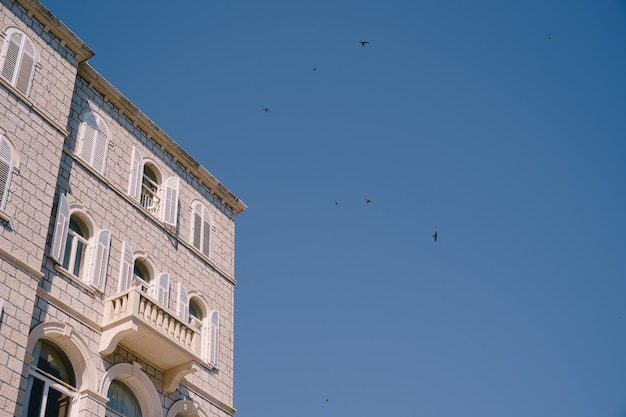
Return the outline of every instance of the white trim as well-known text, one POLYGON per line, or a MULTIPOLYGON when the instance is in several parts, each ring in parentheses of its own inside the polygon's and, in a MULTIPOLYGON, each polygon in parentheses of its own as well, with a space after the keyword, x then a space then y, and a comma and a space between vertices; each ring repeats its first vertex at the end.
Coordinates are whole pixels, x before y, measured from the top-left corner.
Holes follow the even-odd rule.
POLYGON ((143 416, 156 417, 162 417, 163 413, 160 396, 150 379, 143 371, 139 362, 133 362, 133 364, 123 363, 115 365, 108 369, 102 379, 99 392, 102 396, 107 398, 108 390, 111 383, 114 379, 119 379, 129 386, 139 402, 143 416))

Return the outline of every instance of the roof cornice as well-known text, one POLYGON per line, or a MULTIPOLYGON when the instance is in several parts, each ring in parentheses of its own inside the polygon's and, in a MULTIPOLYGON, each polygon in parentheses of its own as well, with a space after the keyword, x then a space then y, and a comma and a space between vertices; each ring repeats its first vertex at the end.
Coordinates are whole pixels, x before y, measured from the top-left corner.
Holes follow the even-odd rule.
POLYGON ((87 63, 83 61, 78 68, 78 75, 85 79, 89 86, 97 91, 122 114, 132 121, 134 126, 146 133, 147 137, 159 144, 162 150, 168 153, 202 184, 231 208, 235 215, 240 213, 247 209, 247 205, 237 197, 220 182, 205 168, 191 156, 155 123, 132 103, 118 90, 87 63))
POLYGON ((28 16, 34 18, 42 24, 45 32, 51 33, 59 39, 62 45, 68 47, 76 56, 78 62, 83 62, 95 55, 94 51, 90 48, 66 26, 49 10, 38 0, 13 0, 26 9, 28 16))

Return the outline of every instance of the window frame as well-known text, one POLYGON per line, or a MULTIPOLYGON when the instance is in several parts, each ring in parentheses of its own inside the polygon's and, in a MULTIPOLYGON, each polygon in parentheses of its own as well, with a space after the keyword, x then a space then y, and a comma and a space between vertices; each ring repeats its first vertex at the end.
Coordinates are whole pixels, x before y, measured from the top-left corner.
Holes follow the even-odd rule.
POLYGON ((212 234, 212 217, 207 207, 200 201, 195 201, 192 206, 192 215, 190 231, 190 244, 206 257, 209 258, 211 254, 212 234))
POLYGON ((11 28, 6 31, 6 34, 0 54, 0 76, 4 81, 21 94, 28 98, 32 88, 35 72, 36 65, 38 61, 37 56, 37 50, 34 43, 26 33, 16 28, 11 28), (13 50, 15 62, 7 62, 7 58, 10 48, 17 48, 17 51, 13 50), (13 38, 16 35, 21 36, 19 42, 13 38), (25 62, 25 58, 31 59, 31 63, 25 62), (30 64, 30 68, 22 66, 30 64), (7 68, 9 64, 13 68, 7 68))
POLYGON ((97 230, 94 221, 88 214, 75 204, 70 205, 65 194, 60 194, 57 209, 57 215, 50 250, 50 256, 58 265, 59 270, 68 277, 94 290, 104 292, 106 285, 107 271, 110 251, 111 233, 106 229, 97 230), (68 240, 73 246, 79 243, 86 244, 78 276, 74 273, 76 252, 74 248, 70 248, 69 254, 70 258, 66 261, 68 240), (71 216, 76 216, 84 225, 87 230, 88 238, 78 236, 75 232, 70 230, 71 216))
POLYGON ((79 141, 76 151, 76 155, 88 165, 102 175, 105 174, 108 156, 109 142, 109 130, 107 125, 103 118, 97 113, 91 110, 87 110, 82 115, 78 133, 79 141))

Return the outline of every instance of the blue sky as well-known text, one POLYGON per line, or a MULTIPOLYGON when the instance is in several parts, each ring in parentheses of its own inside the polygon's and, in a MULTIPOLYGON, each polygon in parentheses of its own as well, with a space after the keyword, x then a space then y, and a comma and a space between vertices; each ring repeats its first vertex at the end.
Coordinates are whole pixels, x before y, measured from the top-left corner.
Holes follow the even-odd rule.
POLYGON ((424 416, 537 417, 626 416, 626 0, 525 1, 319 0, 108 1, 100 7, 78 0, 47 0, 43 3, 98 54, 89 63, 250 206, 237 218, 235 404, 238 417, 424 416))

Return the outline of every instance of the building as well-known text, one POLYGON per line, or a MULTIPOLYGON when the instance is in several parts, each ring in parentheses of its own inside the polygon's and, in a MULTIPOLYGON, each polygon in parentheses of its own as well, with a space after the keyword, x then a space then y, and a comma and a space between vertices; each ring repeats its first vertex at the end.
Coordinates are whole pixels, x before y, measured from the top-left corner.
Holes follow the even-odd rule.
POLYGON ((0 0, 0 313, 0 416, 32 417, 116 416, 171 417, 233 416, 234 218, 247 206, 198 163, 86 62, 95 53, 37 0, 0 0))

